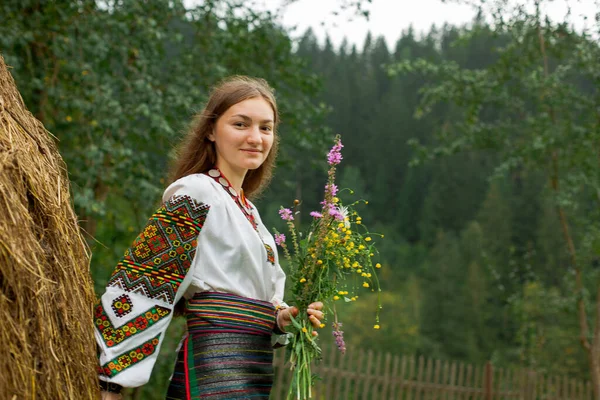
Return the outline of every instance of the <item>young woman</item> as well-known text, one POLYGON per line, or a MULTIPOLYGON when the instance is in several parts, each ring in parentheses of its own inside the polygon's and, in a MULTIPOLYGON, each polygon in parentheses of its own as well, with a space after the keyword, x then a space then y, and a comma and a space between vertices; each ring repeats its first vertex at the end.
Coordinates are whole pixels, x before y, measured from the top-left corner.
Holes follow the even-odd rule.
MULTIPOLYGON (((197 115, 179 151, 174 170, 174 181, 164 192, 163 203, 119 262, 95 311, 96 336, 100 352, 99 380, 104 399, 118 399, 121 387, 137 387, 148 381, 176 304, 183 304, 189 332, 182 343, 166 399, 268 399, 272 383, 272 334, 280 335, 298 310, 283 303, 285 275, 279 265, 273 237, 262 223, 256 207, 246 198, 260 192, 270 180, 278 145, 277 133, 278 113, 273 91, 264 80, 238 76, 227 79, 214 89, 204 110, 197 115)), ((323 317, 321 302, 310 304, 307 314, 316 328, 323 317)))

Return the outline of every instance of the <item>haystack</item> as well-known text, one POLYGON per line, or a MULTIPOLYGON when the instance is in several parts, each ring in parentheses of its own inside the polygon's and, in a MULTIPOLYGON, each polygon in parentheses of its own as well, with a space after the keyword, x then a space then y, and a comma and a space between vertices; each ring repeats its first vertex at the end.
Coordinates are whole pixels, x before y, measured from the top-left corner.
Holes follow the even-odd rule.
POLYGON ((73 209, 65 165, 50 134, 38 120, 27 110, 4 61, 0 55, 0 334, 0 399, 89 399, 98 398, 92 314, 94 297, 93 286, 89 273, 89 253, 79 229, 73 209))

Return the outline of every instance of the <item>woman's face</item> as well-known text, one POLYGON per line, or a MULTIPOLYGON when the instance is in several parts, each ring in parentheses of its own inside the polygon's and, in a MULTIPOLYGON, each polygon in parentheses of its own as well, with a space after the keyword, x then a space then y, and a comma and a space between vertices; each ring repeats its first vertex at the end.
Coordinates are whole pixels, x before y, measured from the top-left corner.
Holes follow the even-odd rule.
POLYGON ((209 135, 209 139, 214 142, 217 156, 217 166, 230 180, 235 176, 243 178, 248 170, 255 169, 262 165, 269 153, 273 144, 274 136, 274 113, 269 103, 261 97, 257 97, 245 100, 230 107, 217 121, 213 132, 209 135))

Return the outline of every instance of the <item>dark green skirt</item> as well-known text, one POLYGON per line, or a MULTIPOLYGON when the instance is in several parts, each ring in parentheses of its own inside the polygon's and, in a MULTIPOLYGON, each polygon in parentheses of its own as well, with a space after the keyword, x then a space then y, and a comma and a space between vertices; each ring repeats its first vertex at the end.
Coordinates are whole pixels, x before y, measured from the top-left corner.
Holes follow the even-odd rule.
POLYGON ((197 294, 187 302, 186 308, 188 335, 182 344, 166 398, 172 400, 209 399, 213 400, 230 399, 261 399, 268 400, 273 381, 273 349, 271 343, 271 337, 275 323, 275 309, 271 303, 224 293, 205 292, 197 294))

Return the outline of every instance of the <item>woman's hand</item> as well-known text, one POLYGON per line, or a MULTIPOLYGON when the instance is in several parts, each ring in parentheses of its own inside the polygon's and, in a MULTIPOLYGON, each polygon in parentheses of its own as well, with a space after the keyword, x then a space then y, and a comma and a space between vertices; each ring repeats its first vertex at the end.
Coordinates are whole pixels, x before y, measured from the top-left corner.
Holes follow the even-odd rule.
MULTIPOLYGON (((320 327, 322 321, 324 317, 324 313, 321 311, 323 307, 323 302, 314 302, 309 305, 307 309, 307 313, 309 316, 309 320, 315 329, 320 327)), ((285 330, 285 326, 286 327, 291 324, 291 316, 296 317, 299 312, 297 307, 291 307, 280 310, 277 317, 277 324, 281 330, 285 330)), ((312 333, 313 337, 318 335, 317 331, 313 331, 312 333)))

